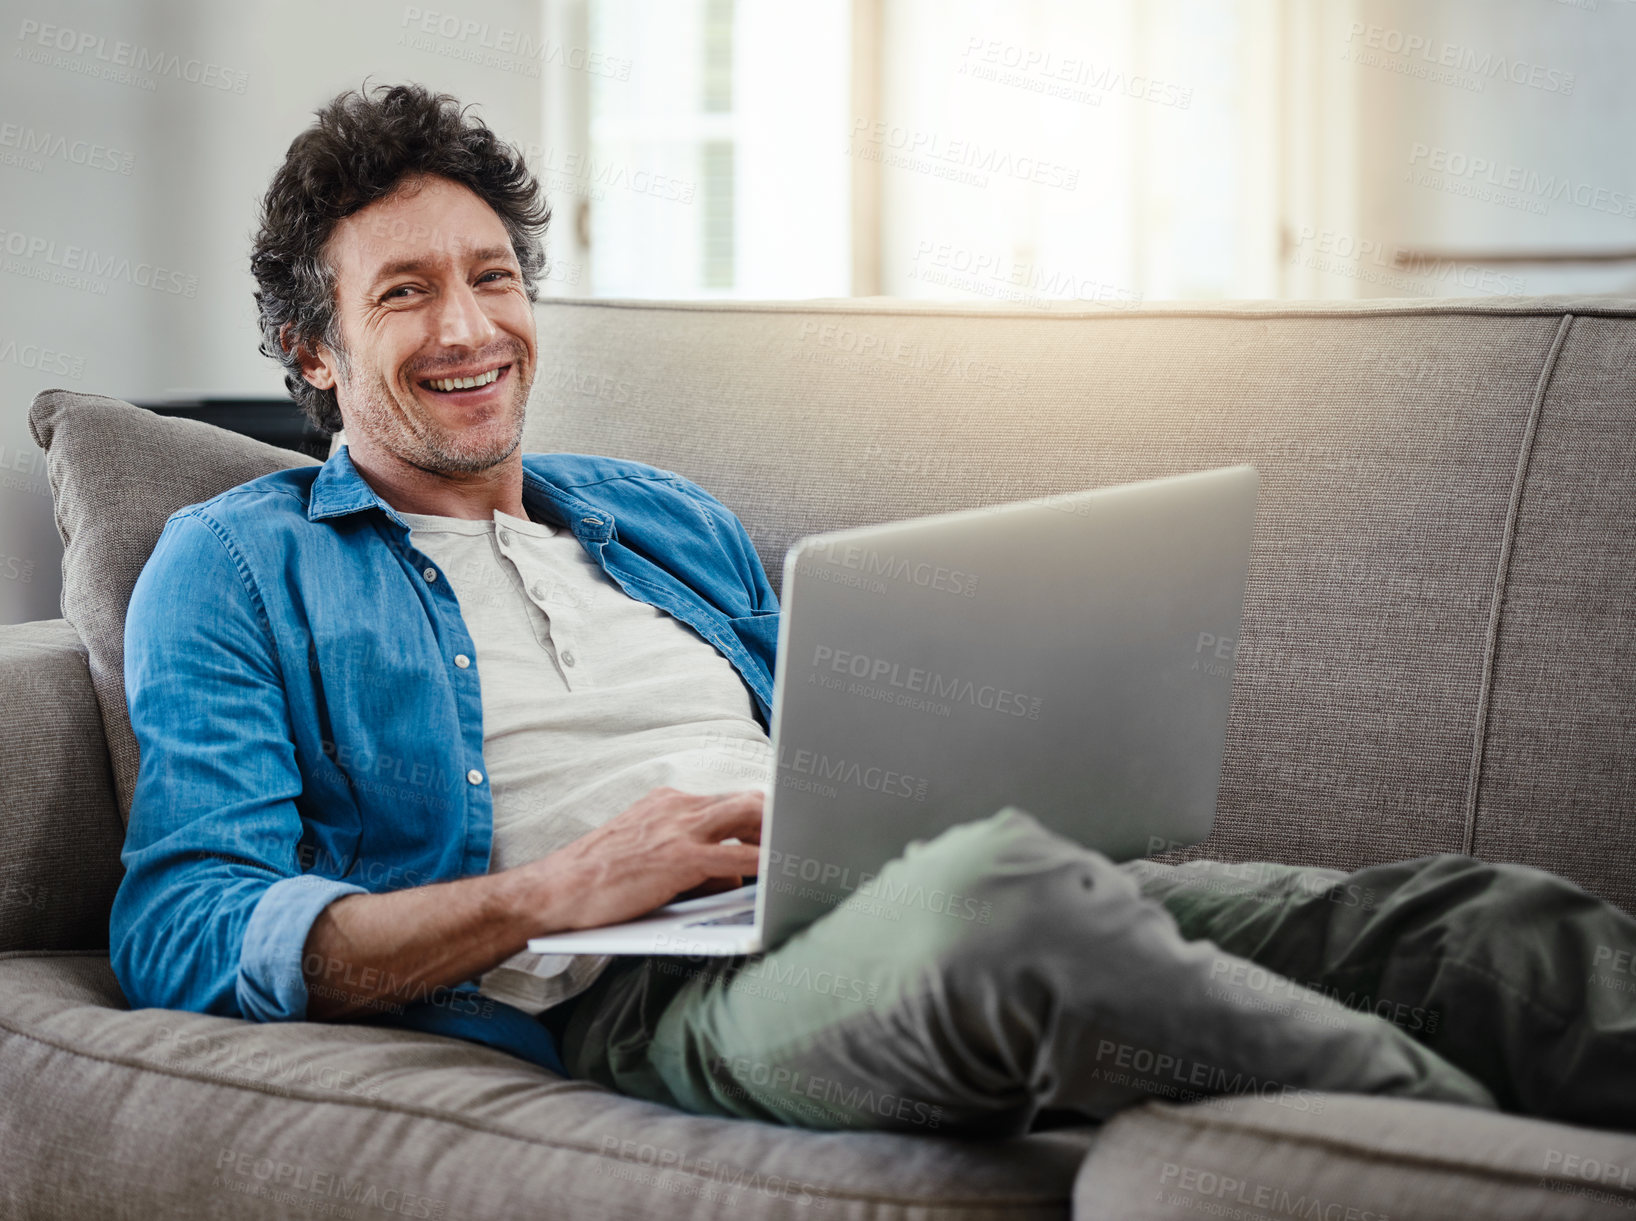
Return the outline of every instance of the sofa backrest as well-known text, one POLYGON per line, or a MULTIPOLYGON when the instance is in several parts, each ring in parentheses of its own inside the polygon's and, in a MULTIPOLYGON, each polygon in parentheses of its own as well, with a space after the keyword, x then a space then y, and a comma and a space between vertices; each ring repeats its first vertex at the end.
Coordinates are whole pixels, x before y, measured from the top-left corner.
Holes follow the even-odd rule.
POLYGON ((807 533, 1250 461, 1262 475, 1262 490, 1214 836, 1183 854, 1349 867, 1445 850, 1540 865, 1636 910, 1636 706, 1636 300, 1544 298, 1370 303, 1255 303, 1074 312, 919 305, 878 299, 775 303, 543 302, 538 309, 541 362, 523 447, 635 457, 697 480, 741 516, 777 589, 786 547, 807 533))

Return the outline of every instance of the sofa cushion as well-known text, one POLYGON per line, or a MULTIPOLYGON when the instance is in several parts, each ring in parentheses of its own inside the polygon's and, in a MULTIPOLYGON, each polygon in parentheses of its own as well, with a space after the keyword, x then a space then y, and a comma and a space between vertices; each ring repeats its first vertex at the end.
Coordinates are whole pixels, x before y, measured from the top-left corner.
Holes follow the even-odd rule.
POLYGON ((716 1218, 988 1219, 1066 1217, 1072 1181, 1095 1129, 1065 1128, 1004 1142, 968 1142, 949 1137, 810 1132, 753 1122, 694 1117, 551 1074, 500 1052, 442 1036, 341 1023, 256 1023, 168 1010, 127 1011, 105 957, 93 954, 0 955, 0 1150, 0 1215, 40 1218, 308 1216, 356 1206, 358 1215, 429 1217, 716 1218))
POLYGON ((0 740, 6 748, 6 784, 0 791, 0 826, 5 848, 0 853, 0 951, 108 948, 108 916, 122 872, 119 858, 124 831, 116 814, 103 729, 87 666, 87 648, 64 619, 5 626, 0 634, 0 740))
POLYGON ((128 821, 138 764, 138 750, 125 701, 123 631, 131 591, 169 516, 177 510, 274 470, 317 463, 313 458, 199 422, 162 416, 113 398, 55 389, 37 394, 28 415, 32 435, 46 455, 58 529, 64 543, 62 613, 83 640, 112 764, 115 796, 121 820, 128 821))
POLYGON ((1276 1218, 1315 1217, 1370 1221, 1443 1221, 1454 1217, 1502 1221, 1586 1221, 1629 1216, 1636 1203, 1636 1137, 1446 1104, 1356 1095, 1303 1095, 1278 1098, 1236 1097, 1184 1105, 1153 1103, 1121 1113, 1105 1126, 1075 1182, 1075 1217, 1088 1221, 1194 1221, 1201 1217, 1276 1218))

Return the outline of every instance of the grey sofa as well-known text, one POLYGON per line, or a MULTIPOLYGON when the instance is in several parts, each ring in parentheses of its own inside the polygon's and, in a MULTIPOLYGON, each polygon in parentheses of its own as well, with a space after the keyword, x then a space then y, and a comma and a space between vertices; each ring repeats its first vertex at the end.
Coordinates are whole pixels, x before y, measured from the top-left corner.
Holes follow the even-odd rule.
MULTIPOLYGON (((1636 859, 1636 301, 1552 298, 1037 312, 923 306, 885 300, 748 304, 541 303, 541 362, 524 449, 598 452, 641 459, 696 479, 741 515, 776 586, 789 542, 818 530, 1248 461, 1262 472, 1262 492, 1214 836, 1184 855, 1345 867, 1445 850, 1545 866, 1632 910, 1636 859)), ((567 1080, 473 1043, 357 1024, 259 1024, 174 1011, 130 1011, 108 967, 107 923, 136 763, 121 681, 123 607, 168 512, 304 456, 95 396, 46 391, 28 417, 47 462, 66 553, 62 619, 0 628, 5 785, 0 797, 0 1215, 62 1218, 258 1216, 1044 1218, 1316 1217, 1368 1221, 1461 1217, 1615 1217, 1636 1207, 1636 1137, 1430 1103, 1329 1095, 1320 1111, 1250 1096, 1209 1104, 1143 1103, 1101 1126, 1068 1123, 1000 1144, 929 1135, 822 1134, 686 1116, 567 1080)), ((1631 947, 1609 947, 1595 986, 1635 990, 1631 947)))

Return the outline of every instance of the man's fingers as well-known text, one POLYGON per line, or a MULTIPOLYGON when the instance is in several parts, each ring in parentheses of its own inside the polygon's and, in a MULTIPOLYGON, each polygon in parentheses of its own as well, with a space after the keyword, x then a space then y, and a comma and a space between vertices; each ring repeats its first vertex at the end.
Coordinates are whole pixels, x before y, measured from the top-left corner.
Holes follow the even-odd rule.
POLYGON ((709 846, 701 856, 700 865, 708 871, 709 876, 714 878, 755 875, 759 867, 760 851, 757 845, 722 843, 709 846))
POLYGON ((766 797, 762 790, 745 790, 724 794, 701 810, 703 828, 712 840, 737 838, 748 843, 758 843, 766 797))
POLYGON ((709 879, 699 885, 678 894, 672 902, 718 894, 737 889, 744 885, 742 876, 709 879))

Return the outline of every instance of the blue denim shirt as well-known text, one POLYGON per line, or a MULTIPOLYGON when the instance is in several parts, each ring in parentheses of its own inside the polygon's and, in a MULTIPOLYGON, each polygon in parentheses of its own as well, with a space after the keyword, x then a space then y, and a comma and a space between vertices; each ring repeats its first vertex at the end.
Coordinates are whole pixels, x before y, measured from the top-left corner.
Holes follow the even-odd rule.
MULTIPOLYGON (((110 932, 112 967, 131 1005, 172 1008, 265 1021, 304 1020, 310 995, 301 968, 309 927, 325 905, 345 894, 376 893, 485 874, 491 861, 492 801, 484 762, 479 663, 473 643, 448 580, 429 557, 412 546, 408 524, 364 482, 343 446, 323 464, 270 473, 171 514, 133 590, 125 626, 125 685, 140 761, 110 932)), ((748 535, 734 514, 692 481, 635 461, 566 453, 524 453, 522 501, 531 518, 569 529, 621 589, 691 625, 737 667, 767 727, 778 630, 778 604, 748 535)), ((368 1014, 362 1020, 472 1039, 564 1073, 552 1036, 536 1017, 480 994, 474 978, 368 1014)), ((329 964, 322 986, 348 991, 376 982, 329 964)))

